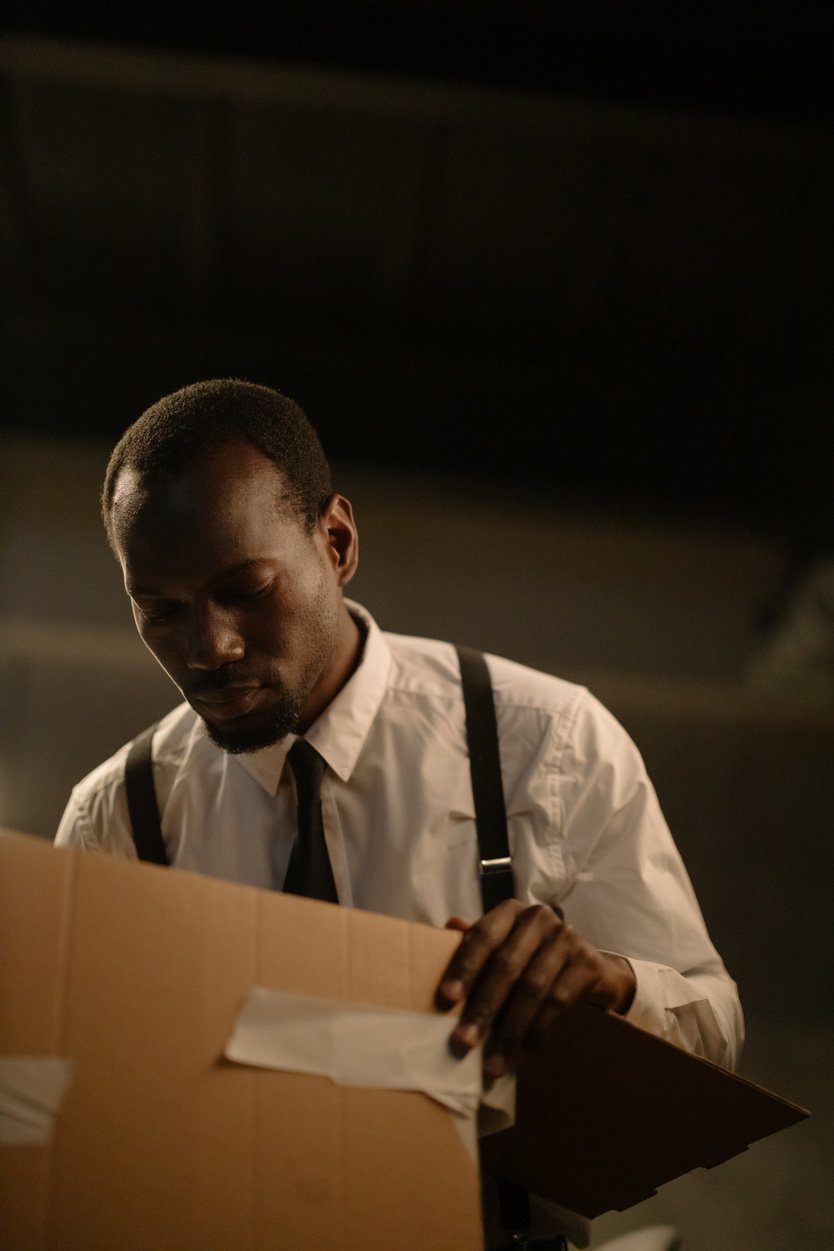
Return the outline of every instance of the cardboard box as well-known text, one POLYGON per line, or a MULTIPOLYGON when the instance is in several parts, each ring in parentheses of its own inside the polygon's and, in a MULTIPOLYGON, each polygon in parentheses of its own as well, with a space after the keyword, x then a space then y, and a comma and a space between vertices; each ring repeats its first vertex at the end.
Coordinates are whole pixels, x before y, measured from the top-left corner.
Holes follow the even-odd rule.
POLYGON ((343 1087, 324 1077, 243 1067, 221 1058, 239 1009, 254 985, 430 1013, 436 984, 457 940, 451 933, 155 867, 56 850, 38 839, 0 837, 0 1054, 71 1057, 74 1072, 48 1144, 0 1148, 0 1248, 10 1251, 264 1251, 271 1247, 299 1251, 479 1251, 482 1244, 476 1160, 459 1132, 458 1117, 421 1092, 343 1087))
MULTIPOLYGON (((238 1066, 222 1059, 240 1010, 255 986, 419 1013, 436 1024, 432 997, 458 937, 453 933, 184 873, 55 849, 35 839, 0 836, 0 1056, 70 1057, 75 1070, 48 1144, 0 1147, 0 1247, 5 1251, 321 1251, 479 1251, 482 1243, 475 1144, 461 1133, 461 1119, 421 1092, 339 1086, 326 1077, 238 1066)), ((481 1155, 487 1168, 587 1217, 637 1203, 680 1173, 726 1160, 755 1140, 804 1118, 804 1110, 597 1009, 575 1011, 521 1067, 515 1126, 482 1140, 481 1155)), ((439 1053, 451 1022, 443 1017, 439 1053)))

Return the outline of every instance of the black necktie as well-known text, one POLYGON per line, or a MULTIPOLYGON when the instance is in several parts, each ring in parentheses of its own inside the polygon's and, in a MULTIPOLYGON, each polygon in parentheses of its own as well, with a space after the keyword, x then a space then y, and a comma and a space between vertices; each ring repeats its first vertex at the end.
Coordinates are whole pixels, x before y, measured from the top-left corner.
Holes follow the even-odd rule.
POLYGON ((295 778, 298 808, 298 835, 293 847, 283 888, 285 892, 335 902, 339 902, 325 839, 321 808, 321 782, 326 766, 324 760, 308 742, 300 738, 292 747, 287 758, 295 778))

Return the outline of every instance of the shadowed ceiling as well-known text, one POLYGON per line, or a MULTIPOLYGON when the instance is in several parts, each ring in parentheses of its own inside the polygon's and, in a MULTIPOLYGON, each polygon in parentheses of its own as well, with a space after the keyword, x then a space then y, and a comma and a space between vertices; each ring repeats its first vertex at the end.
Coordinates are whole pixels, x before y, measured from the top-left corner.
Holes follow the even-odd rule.
POLYGON ((658 7, 642 6, 643 26, 626 26, 620 6, 565 7, 559 22, 550 7, 463 4, 287 5, 285 26, 259 42, 251 26, 188 28, 184 17, 142 30, 140 19, 90 23, 19 17, 2 42, 3 255, 7 409, 18 428, 114 435, 158 394, 198 377, 232 373, 274 383, 302 400, 335 456, 508 473, 544 485, 742 506, 783 518, 805 501, 816 525, 831 478, 834 168, 829 78, 811 10, 798 9, 788 29, 768 7, 723 9, 723 25, 670 29, 658 7))

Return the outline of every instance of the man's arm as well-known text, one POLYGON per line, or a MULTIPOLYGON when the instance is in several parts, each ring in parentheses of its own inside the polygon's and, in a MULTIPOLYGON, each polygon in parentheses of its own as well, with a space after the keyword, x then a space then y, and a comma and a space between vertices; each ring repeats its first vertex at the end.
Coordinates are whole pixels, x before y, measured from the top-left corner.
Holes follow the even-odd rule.
POLYGON ((471 926, 456 917, 449 924, 465 933, 437 991, 439 1007, 466 1001, 451 1044, 463 1051, 484 1041, 486 1071, 496 1073, 515 1064, 520 1050, 577 1003, 589 1001, 623 1014, 634 1023, 729 1068, 734 1066, 743 1038, 743 1022, 736 988, 709 938, 690 883, 637 750, 618 722, 591 698, 579 714, 563 756, 559 781, 561 822, 554 832, 567 872, 567 890, 532 907, 509 900, 471 926), (565 922, 545 903, 564 907, 565 922))
POLYGON ((133 842, 123 781, 124 762, 130 745, 126 745, 107 761, 74 788, 61 819, 54 841, 56 846, 74 848, 95 853, 100 852, 119 857, 137 859, 137 852, 133 842))

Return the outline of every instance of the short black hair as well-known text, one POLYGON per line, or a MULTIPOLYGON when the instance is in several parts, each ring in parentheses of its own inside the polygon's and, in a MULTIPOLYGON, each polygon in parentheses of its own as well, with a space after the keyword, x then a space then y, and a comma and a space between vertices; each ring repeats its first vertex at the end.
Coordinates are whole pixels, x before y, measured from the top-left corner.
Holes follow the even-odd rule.
POLYGON ((272 388, 240 379, 226 378, 198 382, 164 397, 145 411, 125 432, 111 454, 105 476, 101 499, 102 517, 110 546, 116 551, 112 520, 112 507, 116 484, 122 471, 133 469, 145 483, 179 474, 212 447, 240 439, 247 440, 272 461, 283 476, 288 504, 302 520, 308 533, 312 531, 332 493, 331 471, 316 432, 298 403, 272 388))

